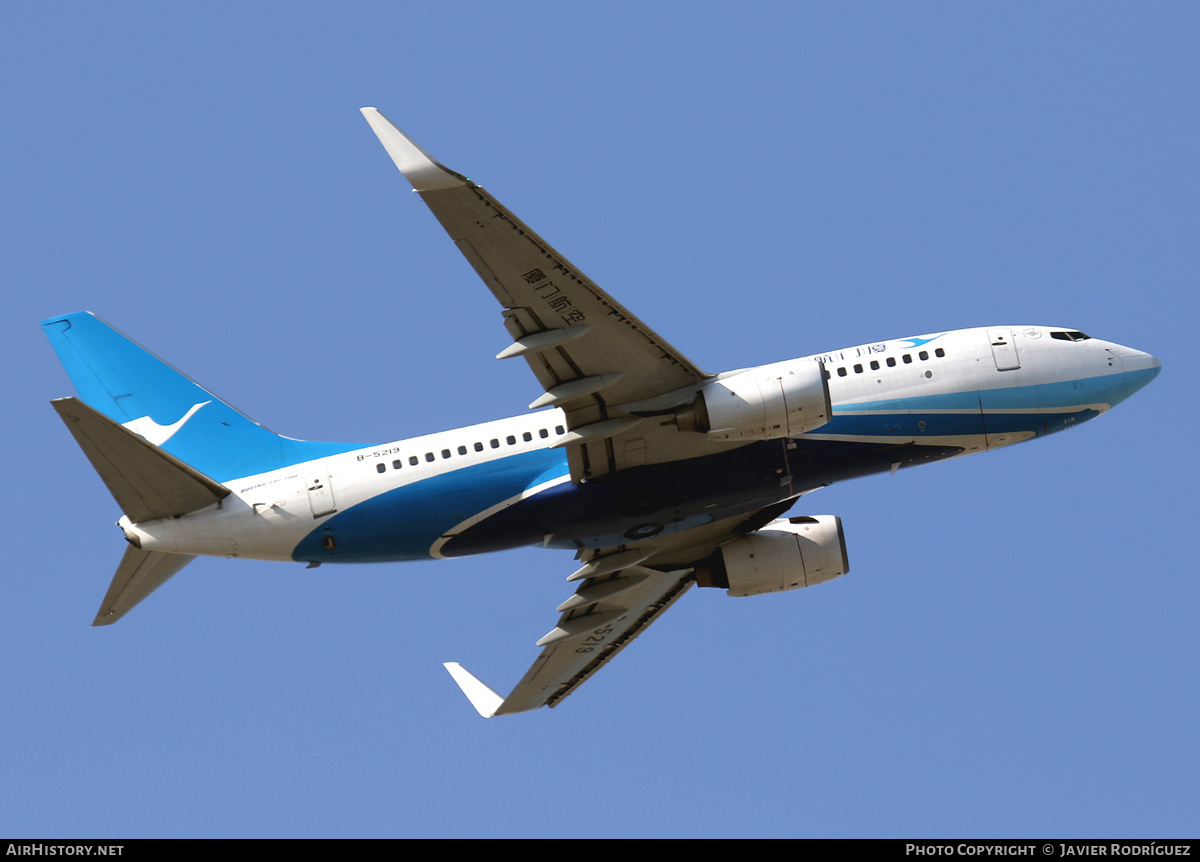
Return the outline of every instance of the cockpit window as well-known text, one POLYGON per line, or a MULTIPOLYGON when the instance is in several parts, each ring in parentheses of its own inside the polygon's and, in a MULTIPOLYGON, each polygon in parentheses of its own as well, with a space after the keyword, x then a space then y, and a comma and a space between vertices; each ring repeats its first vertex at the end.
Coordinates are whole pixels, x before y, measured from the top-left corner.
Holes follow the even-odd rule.
POLYGON ((1052 338, 1061 340, 1077 342, 1090 339, 1090 336, 1078 331, 1053 331, 1050 333, 1052 338))

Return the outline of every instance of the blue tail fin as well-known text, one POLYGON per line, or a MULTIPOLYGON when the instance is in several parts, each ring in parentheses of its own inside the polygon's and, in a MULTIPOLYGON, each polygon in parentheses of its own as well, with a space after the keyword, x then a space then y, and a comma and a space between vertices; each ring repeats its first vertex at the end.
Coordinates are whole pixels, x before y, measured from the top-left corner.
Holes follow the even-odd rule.
POLYGON ((305 442, 281 437, 256 423, 87 311, 45 319, 41 325, 84 403, 130 429, 218 483, 357 448, 357 444, 305 442))

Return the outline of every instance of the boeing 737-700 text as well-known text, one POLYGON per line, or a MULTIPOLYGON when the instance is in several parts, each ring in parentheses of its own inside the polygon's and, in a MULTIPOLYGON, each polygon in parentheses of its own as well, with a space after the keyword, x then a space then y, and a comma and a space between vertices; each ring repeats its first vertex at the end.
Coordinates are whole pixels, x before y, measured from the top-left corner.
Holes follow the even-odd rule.
POLYGON ((362 113, 391 157, 501 305, 511 343, 497 358, 523 358, 545 391, 523 416, 377 445, 307 442, 274 435, 86 311, 50 318, 41 323, 79 395, 52 402, 125 514, 118 523, 129 544, 93 624, 112 624, 198 555, 294 561, 315 565, 454 557, 532 545, 575 552, 575 593, 558 606, 558 623, 537 642, 542 652, 506 698, 497 694, 455 662, 445 667, 484 717, 556 706, 695 585, 747 596, 810 587, 848 572, 841 519, 828 515, 783 517, 802 496, 836 481, 982 452, 1073 427, 1110 409, 1153 379, 1161 368, 1154 356, 1060 326, 1009 325, 931 333, 717 374, 705 373, 589 279, 473 181, 442 166, 373 107, 362 113))

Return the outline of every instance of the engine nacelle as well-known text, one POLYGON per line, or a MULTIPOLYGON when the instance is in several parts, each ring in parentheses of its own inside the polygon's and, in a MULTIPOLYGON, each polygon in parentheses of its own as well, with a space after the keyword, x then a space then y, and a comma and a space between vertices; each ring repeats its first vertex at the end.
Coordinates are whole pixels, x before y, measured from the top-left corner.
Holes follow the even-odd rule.
POLYGON ((698 392, 694 402, 676 411, 676 421, 681 431, 702 432, 713 438, 727 440, 763 440, 795 436, 826 424, 833 417, 823 363, 811 360, 794 360, 746 370, 720 379, 707 385, 698 392))
POLYGON ((712 556, 696 567, 695 574, 698 586, 724 588, 730 596, 747 596, 798 589, 831 580, 848 572, 848 563, 841 521, 837 516, 821 515, 777 520, 756 532, 736 539, 724 545, 712 556))

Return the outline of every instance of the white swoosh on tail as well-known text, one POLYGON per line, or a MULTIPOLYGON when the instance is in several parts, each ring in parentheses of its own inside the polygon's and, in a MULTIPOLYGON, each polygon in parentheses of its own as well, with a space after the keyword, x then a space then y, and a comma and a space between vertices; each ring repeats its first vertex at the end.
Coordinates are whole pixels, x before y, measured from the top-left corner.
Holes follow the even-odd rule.
POLYGON ((146 416, 124 423, 123 426, 135 432, 156 446, 160 446, 173 436, 199 409, 210 402, 206 401, 194 405, 177 421, 169 425, 162 425, 146 416))

